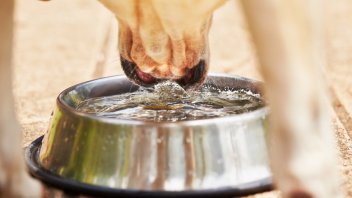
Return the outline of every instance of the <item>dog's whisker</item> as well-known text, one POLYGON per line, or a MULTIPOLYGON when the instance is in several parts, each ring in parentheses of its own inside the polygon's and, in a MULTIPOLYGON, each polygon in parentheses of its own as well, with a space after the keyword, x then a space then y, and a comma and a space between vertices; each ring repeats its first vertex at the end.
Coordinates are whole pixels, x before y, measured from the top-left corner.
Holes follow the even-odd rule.
MULTIPOLYGON (((132 92, 132 89, 134 85, 132 84, 131 83, 129 90, 129 92, 132 92)), ((137 76, 137 74, 135 73, 133 73, 133 78, 136 78, 137 76)))

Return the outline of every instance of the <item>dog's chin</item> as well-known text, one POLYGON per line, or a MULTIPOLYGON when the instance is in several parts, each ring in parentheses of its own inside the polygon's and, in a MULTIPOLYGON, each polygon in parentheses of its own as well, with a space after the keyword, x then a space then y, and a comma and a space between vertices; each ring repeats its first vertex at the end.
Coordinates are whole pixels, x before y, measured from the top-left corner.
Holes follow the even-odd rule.
MULTIPOLYGON (((138 68, 136 64, 121 57, 121 64, 124 71, 124 72, 129 79, 136 84, 141 86, 148 87, 152 86, 160 82, 165 81, 170 79, 162 78, 157 78, 153 76, 150 74, 143 72, 138 68)), ((196 65, 191 69, 189 69, 183 77, 173 80, 176 82, 180 85, 185 89, 196 88, 202 85, 202 84, 205 80, 207 73, 207 68, 206 61, 204 60, 200 60, 198 64, 196 65)))

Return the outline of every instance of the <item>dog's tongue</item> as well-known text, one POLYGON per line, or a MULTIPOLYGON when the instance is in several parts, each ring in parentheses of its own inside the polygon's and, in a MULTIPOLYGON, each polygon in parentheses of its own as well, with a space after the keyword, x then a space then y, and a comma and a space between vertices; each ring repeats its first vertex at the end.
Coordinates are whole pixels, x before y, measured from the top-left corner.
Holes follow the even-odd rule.
POLYGON ((155 78, 149 74, 143 72, 138 69, 136 69, 136 74, 138 75, 139 79, 143 81, 144 83, 148 84, 152 83, 156 81, 156 78, 155 78))

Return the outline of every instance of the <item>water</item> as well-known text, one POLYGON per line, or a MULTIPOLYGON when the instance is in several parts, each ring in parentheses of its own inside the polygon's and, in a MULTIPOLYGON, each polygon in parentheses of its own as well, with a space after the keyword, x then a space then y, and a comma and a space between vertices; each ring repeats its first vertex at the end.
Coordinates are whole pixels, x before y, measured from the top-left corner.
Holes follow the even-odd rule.
POLYGON ((149 121, 164 122, 162 121, 173 122, 188 120, 195 120, 226 116, 235 114, 239 114, 255 110, 264 106, 265 104, 258 94, 254 94, 245 90, 233 90, 227 89, 223 90, 210 86, 204 86, 199 90, 186 91, 176 83, 171 81, 167 81, 159 84, 152 88, 147 89, 143 88, 135 92, 118 95, 104 97, 92 98, 83 101, 77 106, 77 110, 85 113, 94 114, 98 116, 121 119, 149 121))

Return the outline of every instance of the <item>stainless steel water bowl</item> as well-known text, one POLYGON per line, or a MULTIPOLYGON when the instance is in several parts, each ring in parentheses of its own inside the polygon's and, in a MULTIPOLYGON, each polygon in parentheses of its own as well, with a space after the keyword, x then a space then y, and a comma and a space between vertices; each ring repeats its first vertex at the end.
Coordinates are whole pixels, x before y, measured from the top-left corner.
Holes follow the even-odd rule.
MULTIPOLYGON (((94 80, 76 85, 65 90, 58 96, 56 109, 53 114, 49 128, 42 141, 37 139, 27 150, 27 163, 32 174, 43 181, 55 186, 57 181, 70 189, 82 188, 86 192, 108 191, 112 193, 121 193, 137 192, 149 195, 190 195, 191 197, 209 195, 218 195, 222 193, 233 196, 246 194, 270 189, 271 183, 267 157, 266 132, 266 116, 268 111, 266 107, 247 113, 225 117, 191 121, 169 122, 148 122, 98 117, 76 111, 75 107, 81 101, 88 98, 118 94, 134 91, 139 87, 132 84, 123 75, 94 80)), ((215 85, 221 89, 245 89, 260 94, 261 83, 246 78, 221 75, 210 75, 205 83, 215 85)))

